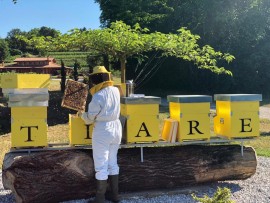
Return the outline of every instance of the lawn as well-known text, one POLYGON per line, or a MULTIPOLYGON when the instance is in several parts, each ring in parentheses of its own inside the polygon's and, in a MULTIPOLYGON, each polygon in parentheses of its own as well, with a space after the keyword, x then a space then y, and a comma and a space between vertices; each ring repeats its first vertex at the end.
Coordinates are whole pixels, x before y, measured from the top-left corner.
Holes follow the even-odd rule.
MULTIPOLYGON (((69 129, 68 122, 68 114, 76 112, 61 108, 61 104, 62 94, 59 88, 59 80, 52 80, 50 84, 50 89, 49 87, 50 95, 50 101, 48 111, 48 124, 49 124, 47 137, 48 139, 48 143, 69 143, 68 134, 69 129)), ((261 136, 251 141, 244 142, 244 144, 254 147, 257 153, 257 155, 270 157, 270 120, 266 119, 260 119, 260 132, 261 136)), ((0 135, 0 168, 2 167, 2 163, 5 153, 9 151, 11 146, 10 137, 10 133, 6 133, 8 134, 0 135)), ((169 116, 168 110, 169 109, 165 108, 160 110, 160 116, 159 114, 160 122, 160 132, 163 125, 163 119, 169 116)), ((211 118, 211 124, 210 129, 213 130, 213 126, 212 115, 211 118)))

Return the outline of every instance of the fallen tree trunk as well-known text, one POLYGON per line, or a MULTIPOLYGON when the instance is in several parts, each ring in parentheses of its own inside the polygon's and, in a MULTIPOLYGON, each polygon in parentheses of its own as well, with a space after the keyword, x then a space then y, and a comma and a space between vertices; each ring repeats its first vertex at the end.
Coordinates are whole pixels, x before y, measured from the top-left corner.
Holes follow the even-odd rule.
MULTIPOLYGON (((194 185, 201 183, 228 180, 243 180, 252 176, 256 171, 257 162, 256 157, 256 153, 252 147, 244 147, 244 153, 242 157, 241 152, 241 146, 237 145, 217 145, 213 146, 193 145, 186 146, 164 147, 154 147, 144 148, 144 162, 140 162, 140 148, 127 148, 119 150, 120 180, 119 178, 120 192, 137 191, 141 191, 151 189, 160 189, 182 187, 194 185)), ((3 184, 6 189, 11 189, 15 197, 17 203, 31 203, 36 202, 43 203, 48 202, 52 203, 69 200, 87 198, 95 194, 95 186, 94 169, 92 157, 92 151, 90 150, 69 150, 38 152, 27 154, 7 153, 3 165, 3 184)))

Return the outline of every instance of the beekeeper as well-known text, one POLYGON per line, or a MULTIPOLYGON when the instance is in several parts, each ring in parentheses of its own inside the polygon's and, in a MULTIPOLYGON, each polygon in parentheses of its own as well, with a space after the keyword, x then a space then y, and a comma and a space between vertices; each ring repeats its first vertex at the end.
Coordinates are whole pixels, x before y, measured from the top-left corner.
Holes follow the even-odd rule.
POLYGON ((110 185, 111 191, 108 195, 106 193, 106 199, 115 202, 119 202, 118 191, 118 183, 119 167, 117 161, 117 155, 122 136, 122 127, 119 119, 120 113, 120 93, 118 88, 114 87, 110 72, 108 72, 104 66, 96 66, 89 78, 93 86, 90 90, 92 97, 92 99, 88 106, 88 112, 82 112, 81 117, 85 122, 87 124, 92 124, 94 125, 92 137, 92 144, 94 164, 96 174, 95 175, 97 182, 97 190, 95 200, 92 202, 101 203, 105 202, 105 194, 107 186, 107 179, 110 185))

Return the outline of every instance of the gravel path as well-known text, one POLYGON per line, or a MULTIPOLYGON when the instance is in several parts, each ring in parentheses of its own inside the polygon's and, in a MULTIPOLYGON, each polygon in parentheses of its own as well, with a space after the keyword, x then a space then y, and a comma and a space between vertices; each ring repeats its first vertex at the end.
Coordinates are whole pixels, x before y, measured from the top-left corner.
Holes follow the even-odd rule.
MULTIPOLYGON (((140 202, 149 203, 195 203, 191 196, 191 192, 197 194, 198 196, 206 194, 209 196, 213 195, 217 189, 217 187, 227 187, 231 189, 232 193, 232 199, 236 201, 236 203, 270 203, 270 158, 258 157, 258 164, 256 174, 250 178, 246 180, 240 181, 227 181, 215 183, 207 184, 201 186, 183 189, 179 190, 165 191, 156 191, 139 193, 123 194, 120 195, 124 198, 120 203, 142 203, 140 202)), ((13 196, 9 190, 4 190, 2 183, 2 171, 0 174, 0 203, 15 203, 13 196)), ((88 201, 85 199, 84 200, 80 200, 68 201, 64 203, 85 203, 88 201)))
POLYGON ((260 107, 259 110, 260 114, 260 118, 270 119, 270 108, 268 107, 260 107))

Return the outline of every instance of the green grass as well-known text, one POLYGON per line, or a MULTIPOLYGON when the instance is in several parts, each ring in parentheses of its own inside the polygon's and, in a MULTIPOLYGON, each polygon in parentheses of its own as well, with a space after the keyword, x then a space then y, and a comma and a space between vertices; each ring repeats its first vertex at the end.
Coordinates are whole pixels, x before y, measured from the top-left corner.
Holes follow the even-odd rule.
POLYGON ((270 157, 270 136, 261 136, 259 137, 254 139, 254 140, 243 143, 246 145, 252 146, 255 150, 258 156, 261 156, 270 157))
POLYGON ((269 150, 265 149, 257 148, 258 149, 255 148, 256 151, 258 156, 270 157, 270 154, 269 150))

